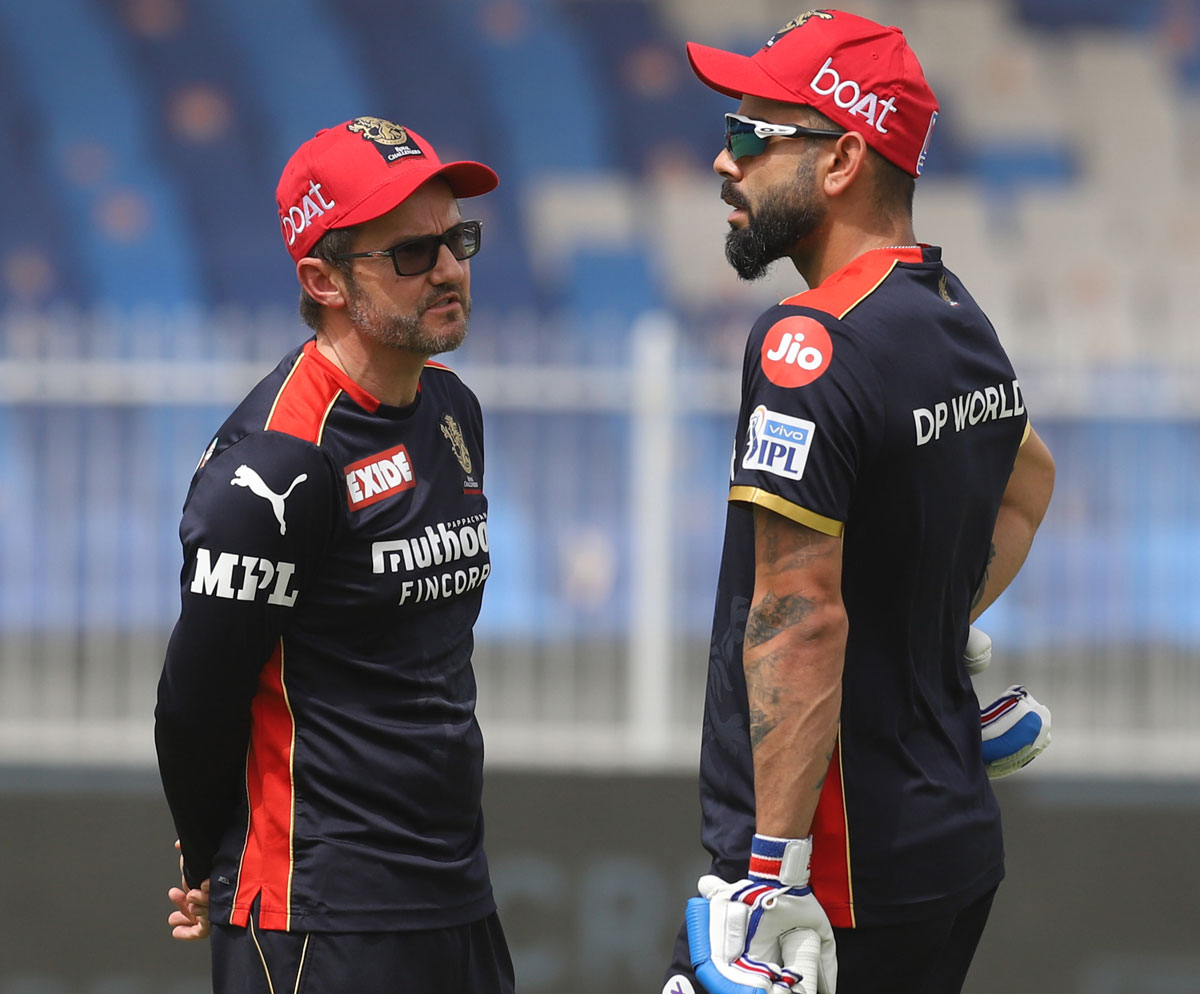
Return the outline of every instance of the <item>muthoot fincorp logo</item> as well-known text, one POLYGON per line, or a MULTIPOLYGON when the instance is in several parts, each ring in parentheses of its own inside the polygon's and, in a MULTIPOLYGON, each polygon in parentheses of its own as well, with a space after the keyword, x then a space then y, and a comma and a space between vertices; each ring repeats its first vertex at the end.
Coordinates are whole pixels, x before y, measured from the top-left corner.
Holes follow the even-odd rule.
POLYGON ((461 596, 480 587, 490 575, 486 514, 478 514, 466 519, 424 527, 422 534, 403 539, 372 543, 372 568, 374 573, 401 574, 398 604, 404 606, 461 596), (452 568, 462 560, 474 560, 476 564, 452 568))
POLYGON ((486 516, 480 514, 464 522, 460 521, 451 524, 439 523, 435 526, 426 526, 420 535, 404 539, 374 542, 372 546, 372 568, 374 573, 397 572, 408 573, 457 561, 464 558, 473 558, 489 551, 486 516))

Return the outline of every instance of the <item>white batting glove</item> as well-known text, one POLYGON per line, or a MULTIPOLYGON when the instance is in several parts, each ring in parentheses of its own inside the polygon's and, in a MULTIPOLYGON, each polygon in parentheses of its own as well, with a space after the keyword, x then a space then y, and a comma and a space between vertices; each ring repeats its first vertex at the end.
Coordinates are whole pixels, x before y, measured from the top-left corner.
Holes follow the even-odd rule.
POLYGON ((1013 685, 999 698, 980 711, 983 758, 989 779, 999 779, 1015 773, 1043 752, 1050 743, 1051 717, 1049 709, 1037 701, 1021 685, 1013 685))
MULTIPOLYGON (((1051 715, 1049 709, 1037 701, 1021 685, 1013 685, 999 698, 980 710, 982 753, 989 779, 999 779, 1015 773, 1043 752, 1050 742, 1051 715)), ((971 625, 964 653, 964 665, 971 678, 984 671, 992 659, 992 642, 989 635, 971 625)))
POLYGON ((731 883, 709 874, 698 880, 700 897, 688 901, 687 926, 691 959, 697 978, 710 994, 836 994, 837 970, 835 938, 827 917, 808 885, 812 838, 794 841, 757 835, 753 836, 749 878, 731 883))

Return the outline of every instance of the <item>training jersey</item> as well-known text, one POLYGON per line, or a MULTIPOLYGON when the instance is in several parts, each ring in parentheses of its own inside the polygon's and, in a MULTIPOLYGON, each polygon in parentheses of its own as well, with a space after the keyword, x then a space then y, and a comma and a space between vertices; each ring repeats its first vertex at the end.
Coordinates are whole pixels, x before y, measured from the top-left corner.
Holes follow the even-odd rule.
POLYGON ((835 927, 881 924, 954 911, 996 885, 1004 874, 1000 814, 981 759, 978 703, 963 665, 971 601, 986 569, 995 519, 1027 422, 1020 386, 991 325, 956 277, 942 266, 940 248, 869 251, 810 290, 769 309, 757 320, 747 343, 709 668, 701 757, 703 842, 724 872, 744 872, 756 819, 742 648, 754 581, 753 506, 761 506, 842 541, 842 595, 849 622, 838 736, 813 823, 812 887, 835 927))
POLYGON ((305 931, 371 931, 452 926, 483 918, 494 909, 485 855, 481 809, 482 737, 476 720, 472 630, 490 568, 481 411, 474 395, 449 368, 427 362, 412 405, 385 406, 322 355, 310 339, 256 386, 220 429, 193 477, 179 528, 184 552, 181 613, 170 640, 158 692, 156 736, 161 776, 181 843, 190 885, 211 876, 212 920, 246 926, 255 903, 260 928, 305 931))

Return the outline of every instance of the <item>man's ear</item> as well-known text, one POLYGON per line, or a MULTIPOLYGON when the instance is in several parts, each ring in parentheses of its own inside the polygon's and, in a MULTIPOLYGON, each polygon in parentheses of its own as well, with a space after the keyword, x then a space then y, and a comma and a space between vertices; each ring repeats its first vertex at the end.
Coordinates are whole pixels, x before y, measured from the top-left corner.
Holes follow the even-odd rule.
POLYGON ((303 257, 296 264, 296 275, 301 288, 317 303, 323 306, 338 309, 347 305, 346 276, 330 262, 313 257, 303 257))
POLYGON ((834 143, 832 160, 823 178, 824 191, 829 197, 839 196, 849 189, 864 170, 868 154, 868 147, 861 134, 854 132, 847 132, 834 143))

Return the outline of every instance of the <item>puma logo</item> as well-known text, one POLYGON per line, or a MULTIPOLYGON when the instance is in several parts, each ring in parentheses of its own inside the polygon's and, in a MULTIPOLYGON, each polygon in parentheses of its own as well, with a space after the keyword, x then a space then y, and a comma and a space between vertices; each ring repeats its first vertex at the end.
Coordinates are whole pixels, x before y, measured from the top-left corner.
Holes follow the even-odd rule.
POLYGON ((286 526, 284 516, 285 502, 296 486, 307 479, 307 474, 299 474, 283 494, 277 494, 270 489, 255 470, 244 464, 236 469, 231 485, 246 487, 254 494, 268 501, 280 526, 280 535, 286 535, 286 526))

